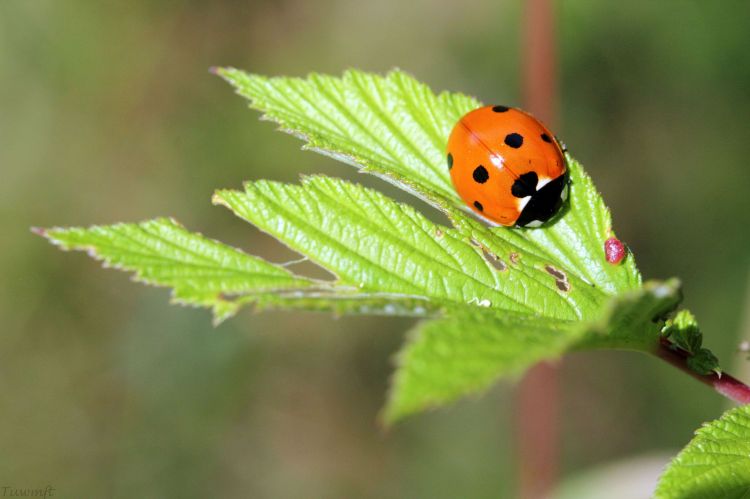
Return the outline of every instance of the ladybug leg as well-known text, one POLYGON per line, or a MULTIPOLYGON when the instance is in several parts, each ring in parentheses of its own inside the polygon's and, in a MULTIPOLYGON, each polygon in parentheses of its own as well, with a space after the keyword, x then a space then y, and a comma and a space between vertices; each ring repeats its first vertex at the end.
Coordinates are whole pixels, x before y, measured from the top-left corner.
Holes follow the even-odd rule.
POLYGON ((560 137, 555 136, 555 139, 558 143, 563 153, 567 153, 568 150, 566 145, 563 141, 558 138, 560 137))

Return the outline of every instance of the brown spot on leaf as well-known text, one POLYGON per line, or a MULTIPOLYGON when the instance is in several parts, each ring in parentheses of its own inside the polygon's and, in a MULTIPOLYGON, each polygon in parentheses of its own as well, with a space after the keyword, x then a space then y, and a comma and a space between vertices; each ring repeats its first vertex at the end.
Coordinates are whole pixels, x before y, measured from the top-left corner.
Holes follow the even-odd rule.
POLYGON ((561 291, 565 292, 569 292, 571 287, 566 273, 563 271, 556 268, 551 265, 545 265, 545 271, 555 278, 555 283, 557 288, 561 291))
POLYGON ((546 265, 545 270, 556 279, 565 280, 567 280, 567 277, 565 273, 561 271, 550 265, 546 265))
POLYGON ((496 270, 501 271, 507 271, 507 265, 495 255, 487 250, 486 248, 482 247, 482 250, 485 260, 491 264, 496 270))
POLYGON ((510 262, 515 265, 516 263, 517 265, 520 259, 520 255, 519 254, 515 252, 511 252, 509 256, 510 262))

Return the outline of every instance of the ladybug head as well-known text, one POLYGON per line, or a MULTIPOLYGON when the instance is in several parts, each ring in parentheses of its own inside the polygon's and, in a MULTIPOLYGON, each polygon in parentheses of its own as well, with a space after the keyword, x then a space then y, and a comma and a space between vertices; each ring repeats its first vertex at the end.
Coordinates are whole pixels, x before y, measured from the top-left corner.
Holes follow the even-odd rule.
POLYGON ((513 194, 522 197, 531 196, 514 224, 519 227, 538 227, 550 220, 560 209, 567 198, 568 192, 568 178, 567 172, 537 189, 537 175, 532 173, 520 176, 513 185, 513 194))

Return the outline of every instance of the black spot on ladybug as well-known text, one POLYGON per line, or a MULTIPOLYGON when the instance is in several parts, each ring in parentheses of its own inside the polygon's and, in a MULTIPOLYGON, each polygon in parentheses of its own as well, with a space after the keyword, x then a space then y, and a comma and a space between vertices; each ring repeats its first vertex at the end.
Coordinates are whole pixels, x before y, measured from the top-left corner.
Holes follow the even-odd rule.
POLYGON ((538 177, 536 173, 532 171, 521 175, 518 179, 515 180, 511 188, 512 195, 518 198, 522 198, 533 195, 536 191, 536 187, 538 182, 538 177))
POLYGON ((473 203, 476 209, 480 211, 483 211, 483 207, 481 203, 477 201, 476 201, 473 203))
POLYGON ((524 141, 523 136, 517 133, 511 133, 505 136, 504 143, 509 146, 516 149, 521 147, 524 141))
POLYGON ((480 164, 473 172, 473 178, 475 182, 482 184, 486 182, 489 178, 489 174, 485 167, 480 164))
POLYGON ((452 168, 453 164, 453 157, 451 153, 448 153, 447 156, 447 162, 449 170, 452 168))
POLYGON ((495 112, 499 113, 506 112, 509 110, 509 107, 501 105, 495 105, 497 106, 493 106, 492 110, 495 112))
POLYGON ((543 141, 548 143, 552 143, 552 139, 551 138, 548 134, 542 132, 541 137, 543 141))

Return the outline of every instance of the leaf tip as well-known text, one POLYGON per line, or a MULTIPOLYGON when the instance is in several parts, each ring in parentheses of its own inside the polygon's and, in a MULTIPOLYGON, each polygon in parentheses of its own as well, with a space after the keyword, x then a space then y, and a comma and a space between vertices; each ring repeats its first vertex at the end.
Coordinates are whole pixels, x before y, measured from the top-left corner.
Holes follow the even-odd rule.
POLYGON ((64 237, 74 229, 69 228, 57 227, 47 228, 34 226, 29 229, 34 234, 44 238, 49 242, 63 250, 68 250, 72 248, 70 242, 64 237))
POLYGON ((670 278, 669 280, 661 282, 654 282, 649 286, 647 287, 652 294, 657 298, 666 298, 673 295, 679 294, 681 289, 681 281, 677 278, 670 278))
POLYGON ((223 190, 216 190, 211 197, 211 201, 213 205, 218 206, 223 206, 229 208, 231 207, 225 196, 229 191, 221 189, 223 190))
POLYGON ((48 230, 45 228, 33 226, 29 228, 31 232, 42 237, 48 238, 48 230))
POLYGON ((236 302, 223 299, 219 299, 214 304, 212 308, 212 324, 215 329, 225 321, 235 316, 240 307, 240 305, 236 302))
POLYGON ((389 401, 381 410, 377 416, 376 423, 381 432, 386 433, 392 430, 396 423, 400 422, 405 415, 394 404, 389 401))
POLYGON ((242 89, 255 77, 239 69, 229 66, 221 67, 223 66, 210 66, 209 72, 219 77, 231 85, 237 94, 244 95, 242 89))
POLYGON ((208 69, 209 73, 220 77, 226 80, 228 79, 233 71, 237 71, 236 69, 231 67, 215 66, 210 66, 208 69))

